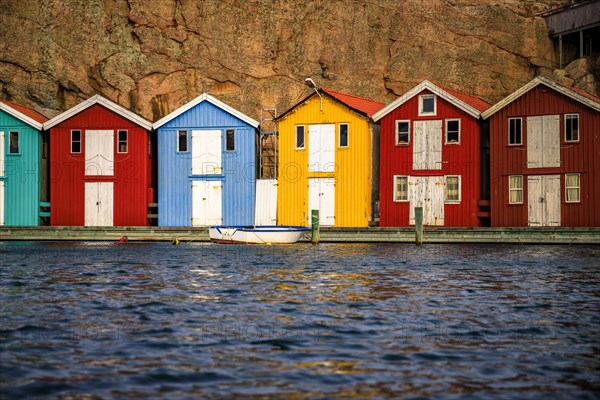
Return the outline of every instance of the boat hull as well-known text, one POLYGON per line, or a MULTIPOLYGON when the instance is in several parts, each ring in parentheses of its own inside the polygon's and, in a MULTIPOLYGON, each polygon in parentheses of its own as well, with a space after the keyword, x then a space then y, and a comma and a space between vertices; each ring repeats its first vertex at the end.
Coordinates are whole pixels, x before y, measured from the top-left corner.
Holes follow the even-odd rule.
POLYGON ((211 241, 218 243, 236 243, 259 244, 283 244, 296 243, 303 234, 307 233, 310 229, 305 227, 293 226, 257 226, 253 227, 233 226, 214 226, 209 228, 209 236, 211 241))

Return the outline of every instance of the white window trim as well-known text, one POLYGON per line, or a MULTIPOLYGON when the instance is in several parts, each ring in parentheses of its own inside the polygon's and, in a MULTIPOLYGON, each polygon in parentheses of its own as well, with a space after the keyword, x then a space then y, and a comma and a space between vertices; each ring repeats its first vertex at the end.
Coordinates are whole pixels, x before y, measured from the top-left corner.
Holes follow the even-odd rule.
POLYGON ((434 94, 425 94, 419 96, 419 103, 418 116, 433 116, 437 115, 437 96, 434 94), (424 112, 423 109, 423 99, 427 97, 432 97, 434 101, 433 108, 433 112, 424 112))
POLYGON ((339 123, 338 126, 338 147, 343 148, 349 148, 350 143, 349 142, 350 138, 349 125, 351 124, 347 123, 339 123), (341 127, 342 125, 346 125, 347 127, 347 144, 346 146, 342 146, 341 143, 341 127))
POLYGON ((409 202, 410 200, 408 194, 408 185, 409 177, 405 175, 394 175, 393 178, 393 202, 398 203, 409 202), (407 188, 407 195, 405 200, 397 200, 397 195, 396 197, 397 191, 397 187, 396 182, 397 178, 406 178, 407 188))
POLYGON ((580 131, 581 133, 580 124, 579 113, 567 113, 569 114, 565 114, 564 121, 564 129, 565 127, 564 134, 564 139, 565 143, 578 143, 580 138, 580 131), (577 116, 578 126, 578 135, 577 140, 567 140, 567 121, 569 120, 566 118, 570 116, 577 116))
POLYGON ((306 132, 307 132, 306 125, 295 125, 294 134, 294 141, 295 149, 298 150, 304 150, 306 147, 306 141, 307 137, 306 132), (297 147, 297 141, 298 127, 302 127, 303 129, 303 147, 297 147))
POLYGON ((180 129, 176 131, 176 152, 179 153, 186 153, 190 151, 189 146, 190 148, 189 137, 189 130, 181 129, 180 129), (180 132, 186 132, 186 151, 180 150, 179 144, 179 140, 180 132))
POLYGON ((524 184, 523 175, 509 175, 508 180, 508 196, 509 204, 523 204, 524 194, 524 187, 523 189, 524 184), (511 179, 510 178, 512 177, 521 177, 521 187, 519 188, 511 188, 510 183, 511 179), (521 201, 519 202, 513 202, 511 201, 511 197, 510 195, 511 191, 521 191, 521 201))
POLYGON ((579 173, 568 173, 566 174, 565 175, 565 202, 570 204, 575 203, 580 203, 581 201, 581 178, 579 173), (568 187, 567 184, 567 176, 570 175, 576 175, 578 176, 578 180, 579 186, 577 187, 568 187), (567 189, 574 189, 577 188, 578 190, 578 200, 576 201, 572 201, 567 200, 567 189))
POLYGON ((117 154, 127 154, 129 149, 129 141, 128 130, 124 129, 117 129, 117 154), (119 135, 121 132, 125 132, 126 134, 126 142, 125 140, 127 150, 124 152, 122 152, 121 153, 119 144, 122 142, 119 137, 119 135))
POLYGON ((406 146, 410 145, 411 137, 411 121, 409 120, 396 120, 395 123, 395 135, 394 139, 396 147, 397 146, 406 146), (402 143, 398 142, 398 123, 401 123, 399 122, 404 122, 408 124, 408 140, 406 143, 402 143))
POLYGON ((445 175, 444 178, 444 184, 445 188, 444 193, 444 203, 447 204, 460 204, 462 199, 462 180, 460 175, 445 175), (447 184, 447 178, 449 178, 450 177, 457 177, 458 179, 458 200, 447 200, 446 196, 447 184))
POLYGON ((508 119, 507 132, 507 140, 508 146, 522 146, 523 144, 523 124, 522 117, 509 117, 508 119), (521 131, 521 139, 520 143, 511 144, 510 141, 510 121, 513 120, 518 120, 520 121, 521 131))
POLYGON ((81 154, 82 152, 82 147, 83 131, 79 129, 73 129, 69 132, 71 133, 70 142, 70 153, 73 154, 81 154), (78 131, 80 136, 79 141, 80 148, 79 152, 74 152, 73 149, 73 133, 74 131, 78 131))
POLYGON ((461 135, 462 137, 461 130, 461 119, 459 118, 451 118, 449 119, 445 119, 445 144, 452 145, 457 145, 461 143, 461 135), (451 121, 458 121, 458 141, 456 142, 449 142, 448 139, 448 122, 450 122, 451 121))
POLYGON ((236 151, 236 130, 234 129, 225 129, 225 152, 231 153, 236 151), (227 146, 227 138, 228 132, 231 132, 233 135, 233 149, 228 149, 227 146))

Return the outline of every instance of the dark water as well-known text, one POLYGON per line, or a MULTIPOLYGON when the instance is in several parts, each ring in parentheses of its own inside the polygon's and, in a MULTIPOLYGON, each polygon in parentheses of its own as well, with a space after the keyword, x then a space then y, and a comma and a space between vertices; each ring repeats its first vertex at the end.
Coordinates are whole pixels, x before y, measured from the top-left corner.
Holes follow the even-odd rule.
POLYGON ((94 244, 0 243, 0 363, 0 398, 262 398, 269 397, 292 398, 599 398, 600 388, 600 247, 546 246, 398 245, 303 244, 288 246, 223 246, 211 244, 94 244))

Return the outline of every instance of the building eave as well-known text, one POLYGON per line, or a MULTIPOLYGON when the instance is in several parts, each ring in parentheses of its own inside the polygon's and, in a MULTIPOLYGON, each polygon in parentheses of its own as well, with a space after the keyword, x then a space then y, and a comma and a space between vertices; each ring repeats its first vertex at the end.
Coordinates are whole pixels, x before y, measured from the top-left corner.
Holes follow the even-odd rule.
POLYGON ((22 113, 19 111, 0 101, 0 109, 10 115, 16 118, 30 126, 38 130, 43 130, 43 124, 22 113))

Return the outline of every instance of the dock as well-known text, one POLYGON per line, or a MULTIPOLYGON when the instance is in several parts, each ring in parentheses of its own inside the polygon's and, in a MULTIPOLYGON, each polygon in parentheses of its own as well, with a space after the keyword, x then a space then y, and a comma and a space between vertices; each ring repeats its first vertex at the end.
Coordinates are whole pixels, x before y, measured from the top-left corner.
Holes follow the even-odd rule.
MULTIPOLYGON (((181 243, 198 242, 209 242, 208 227, 58 227, 52 226, 30 227, 5 227, 0 227, 0 241, 89 241, 172 242, 177 241, 181 243)), ((423 232, 423 243, 471 243, 494 244, 600 244, 600 228, 575 228, 555 227, 533 228, 528 227, 510 228, 492 228, 486 227, 470 228, 424 227, 423 232)), ((415 243, 415 228, 384 228, 380 227, 358 228, 320 228, 320 243, 415 243)), ((305 235, 300 242, 311 242, 310 235, 305 235)))

